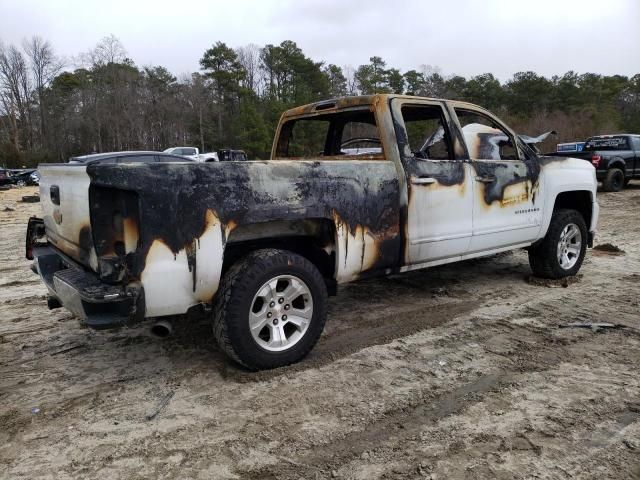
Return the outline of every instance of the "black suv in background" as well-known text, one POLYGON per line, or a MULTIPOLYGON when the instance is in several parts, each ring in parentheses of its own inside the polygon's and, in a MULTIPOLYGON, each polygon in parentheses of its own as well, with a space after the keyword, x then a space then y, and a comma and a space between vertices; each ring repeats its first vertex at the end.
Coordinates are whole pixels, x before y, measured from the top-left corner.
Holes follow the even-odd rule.
POLYGON ((580 158, 590 161, 596 169, 596 174, 598 181, 602 181, 603 191, 619 191, 633 179, 640 179, 640 135, 626 134, 618 134, 614 135, 602 135, 591 137, 585 142, 584 149, 580 152, 557 152, 553 155, 580 158))

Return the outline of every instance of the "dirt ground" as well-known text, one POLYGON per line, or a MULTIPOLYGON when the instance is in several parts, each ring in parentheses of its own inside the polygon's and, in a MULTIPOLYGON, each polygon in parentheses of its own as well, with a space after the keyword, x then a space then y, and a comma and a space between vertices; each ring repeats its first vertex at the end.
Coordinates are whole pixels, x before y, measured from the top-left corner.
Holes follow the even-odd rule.
POLYGON ((600 193, 601 217, 596 245, 612 244, 622 250, 590 250, 579 277, 563 284, 530 279, 526 253, 522 251, 345 286, 331 302, 326 331, 310 357, 293 367, 253 374, 229 362, 215 346, 207 319, 184 320, 176 325, 176 335, 162 341, 151 336, 147 325, 114 332, 96 332, 81 328, 65 309, 47 310, 44 288, 23 257, 26 220, 39 212, 39 205, 18 202, 21 196, 36 190, 29 188, 0 192, 0 478, 199 478, 300 479, 329 478, 373 479, 377 478, 488 479, 537 478, 640 479, 640 185, 639 181, 620 193, 600 193), (571 322, 610 322, 624 327, 613 329, 559 328, 571 322))

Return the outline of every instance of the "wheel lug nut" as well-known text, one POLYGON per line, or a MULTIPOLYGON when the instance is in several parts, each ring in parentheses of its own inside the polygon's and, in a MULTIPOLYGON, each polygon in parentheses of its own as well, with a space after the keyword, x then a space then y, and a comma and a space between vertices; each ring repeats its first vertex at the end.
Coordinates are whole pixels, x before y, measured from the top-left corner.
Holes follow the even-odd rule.
POLYGON ((284 307, 285 310, 289 310, 290 309, 290 305, 288 304, 287 303, 284 307))
POLYGON ((278 320, 279 319, 275 318, 272 323, 274 324, 272 325, 276 325, 278 324, 278 320))
POLYGON ((270 302, 269 306, 272 307, 276 306, 275 305, 275 302, 271 301, 273 302, 270 302))
POLYGON ((279 298, 278 303, 282 304, 284 302, 284 298, 279 298))
POLYGON ((267 318, 271 318, 272 317, 272 313, 270 312, 267 313, 267 318))
POLYGON ((287 319, 287 315, 283 315, 282 318, 283 321, 286 321, 287 319))

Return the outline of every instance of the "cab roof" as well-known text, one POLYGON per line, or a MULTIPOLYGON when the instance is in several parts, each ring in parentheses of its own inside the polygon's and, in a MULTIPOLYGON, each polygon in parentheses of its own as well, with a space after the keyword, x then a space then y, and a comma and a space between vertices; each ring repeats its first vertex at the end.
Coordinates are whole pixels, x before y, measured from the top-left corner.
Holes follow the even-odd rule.
POLYGON ((482 110, 486 110, 474 104, 467 102, 438 98, 393 94, 376 94, 374 95, 348 96, 315 102, 290 109, 283 113, 283 118, 294 117, 318 113, 325 111, 336 111, 341 109, 372 105, 378 102, 386 102, 395 98, 409 100, 426 100, 438 102, 454 104, 460 106, 471 107, 482 110))

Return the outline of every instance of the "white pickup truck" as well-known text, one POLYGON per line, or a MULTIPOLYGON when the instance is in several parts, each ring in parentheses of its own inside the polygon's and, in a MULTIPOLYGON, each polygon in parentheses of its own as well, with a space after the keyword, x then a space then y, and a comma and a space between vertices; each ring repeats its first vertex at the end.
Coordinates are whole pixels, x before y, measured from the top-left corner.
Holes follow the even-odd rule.
POLYGON ((199 149, 195 147, 173 147, 165 150, 162 152, 165 153, 186 157, 197 161, 201 161, 199 149))
POLYGON ((210 315, 215 338, 228 356, 251 369, 273 368, 301 360, 320 338, 327 314, 327 296, 336 293, 338 285, 358 279, 424 268, 519 248, 527 249, 534 274, 555 279, 576 274, 592 241, 598 218, 595 170, 591 163, 571 158, 538 156, 508 127, 488 111, 468 103, 395 95, 376 95, 329 100, 291 109, 282 115, 269 161, 217 162, 149 162, 105 161, 105 156, 79 164, 46 164, 39 166, 43 217, 30 219, 27 235, 27 254, 50 291, 50 307, 65 306, 91 328, 118 327, 149 318, 176 316, 197 308, 210 315))

